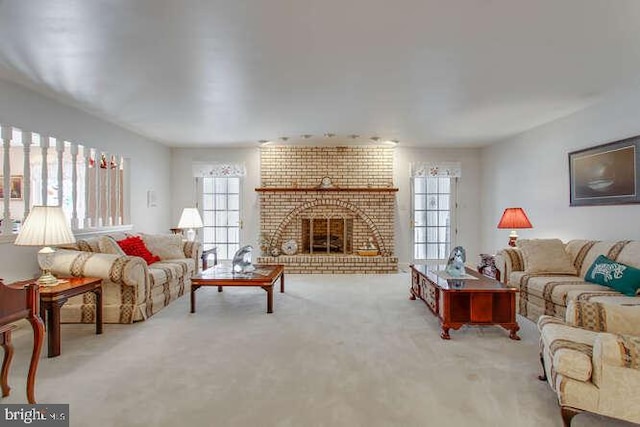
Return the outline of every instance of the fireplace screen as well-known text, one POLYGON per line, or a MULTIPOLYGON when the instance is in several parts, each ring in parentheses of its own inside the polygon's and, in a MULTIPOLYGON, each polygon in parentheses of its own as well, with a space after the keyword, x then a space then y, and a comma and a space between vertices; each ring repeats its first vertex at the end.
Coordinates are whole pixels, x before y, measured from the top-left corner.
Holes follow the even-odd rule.
POLYGON ((302 232, 301 241, 302 243, 301 252, 313 254, 343 254, 352 253, 353 249, 353 218, 331 217, 329 218, 302 218, 302 232))

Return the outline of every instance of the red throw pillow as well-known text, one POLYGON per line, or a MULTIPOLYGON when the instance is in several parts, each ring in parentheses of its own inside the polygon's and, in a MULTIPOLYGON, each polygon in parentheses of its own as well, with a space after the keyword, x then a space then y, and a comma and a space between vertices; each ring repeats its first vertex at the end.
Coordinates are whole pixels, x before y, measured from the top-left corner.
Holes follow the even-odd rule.
POLYGON ((142 239, 138 236, 132 236, 116 242, 122 249, 126 255, 132 256, 136 256, 140 257, 144 259, 148 265, 150 265, 156 262, 160 261, 160 257, 152 254, 145 245, 142 239))

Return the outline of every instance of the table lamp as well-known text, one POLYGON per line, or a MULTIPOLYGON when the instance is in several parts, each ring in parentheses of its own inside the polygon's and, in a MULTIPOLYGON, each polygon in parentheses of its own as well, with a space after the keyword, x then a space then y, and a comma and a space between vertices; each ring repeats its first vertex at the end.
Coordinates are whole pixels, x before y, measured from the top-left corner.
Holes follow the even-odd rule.
POLYGON ((513 207, 511 208, 506 208, 498 224, 497 228, 502 229, 510 229, 512 230, 509 236, 509 240, 508 245, 514 247, 516 246, 516 241, 518 237, 516 229, 532 228, 532 225, 523 209, 519 207, 513 207))
POLYGON ((75 243, 75 238, 70 228, 64 213, 60 206, 33 206, 18 234, 14 243, 15 245, 24 246, 38 246, 42 247, 37 256, 39 265, 42 270, 42 274, 38 280, 39 284, 49 286, 55 285, 59 282, 56 277, 50 271, 55 250, 50 246, 75 243))
POLYGON ((187 241, 194 241, 196 233, 194 229, 203 227, 203 223, 201 217, 197 208, 184 208, 177 228, 187 229, 187 241))

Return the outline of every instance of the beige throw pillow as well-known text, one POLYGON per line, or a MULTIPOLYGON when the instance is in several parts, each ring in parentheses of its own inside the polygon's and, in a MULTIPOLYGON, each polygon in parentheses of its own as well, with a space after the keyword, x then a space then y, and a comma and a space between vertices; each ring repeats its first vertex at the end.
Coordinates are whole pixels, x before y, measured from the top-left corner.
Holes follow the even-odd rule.
POLYGON ((126 254, 113 238, 109 236, 101 236, 98 241, 98 246, 100 253, 111 254, 122 256, 125 256, 126 254))
POLYGON ((517 247, 521 250, 524 261, 524 271, 531 274, 536 273, 565 274, 577 275, 576 270, 572 263, 570 258, 564 249, 564 245, 562 241, 558 239, 523 239, 517 241, 517 247))
POLYGON ((164 235, 160 234, 156 235, 150 234, 141 234, 142 239, 150 252, 160 257, 161 260, 178 259, 185 258, 183 247, 184 246, 182 238, 180 235, 170 234, 164 235))

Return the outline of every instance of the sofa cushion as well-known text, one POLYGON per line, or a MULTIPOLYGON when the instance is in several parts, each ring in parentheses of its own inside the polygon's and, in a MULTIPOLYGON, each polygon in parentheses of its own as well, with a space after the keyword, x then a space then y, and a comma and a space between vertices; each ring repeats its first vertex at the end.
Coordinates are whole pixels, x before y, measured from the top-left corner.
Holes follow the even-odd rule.
POLYGON ((125 239, 117 241, 118 245, 122 248, 125 253, 130 256, 137 256, 143 258, 148 265, 150 265, 160 260, 160 258, 149 251, 142 240, 139 236, 132 236, 125 239))
POLYGON ((122 256, 127 255, 118 244, 115 239, 109 236, 101 236, 98 241, 98 246, 100 253, 112 254, 122 256))
POLYGON ((162 260, 178 259, 186 257, 183 249, 184 243, 181 236, 176 234, 160 235, 140 234, 149 251, 158 256, 162 260))
POLYGON ((518 246, 521 250, 524 261, 524 272, 531 274, 543 273, 558 274, 576 275, 576 270, 564 248, 563 242, 558 239, 524 239, 517 242, 518 246))
POLYGON ((587 281, 610 287, 628 296, 635 296, 640 288, 640 270, 624 264, 615 262, 601 254, 593 263, 587 272, 585 279, 587 281))

